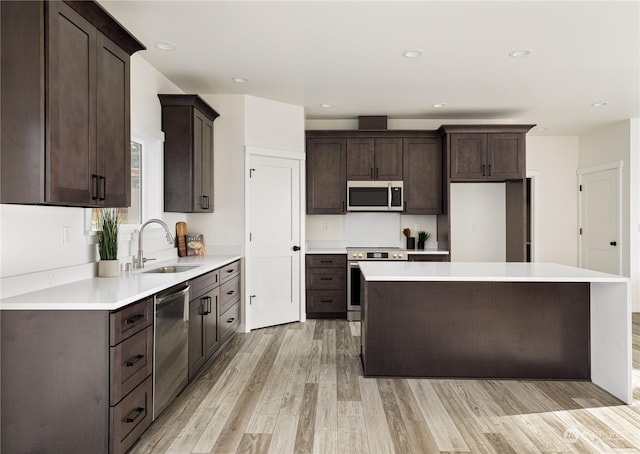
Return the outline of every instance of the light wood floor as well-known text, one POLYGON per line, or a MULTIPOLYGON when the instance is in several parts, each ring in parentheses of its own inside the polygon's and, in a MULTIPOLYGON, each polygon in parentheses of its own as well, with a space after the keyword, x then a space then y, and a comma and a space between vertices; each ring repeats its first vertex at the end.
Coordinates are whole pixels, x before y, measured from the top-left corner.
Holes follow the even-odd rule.
POLYGON ((149 429, 134 448, 133 453, 368 453, 443 453, 458 452, 481 453, 640 453, 640 314, 635 314, 633 327, 634 363, 634 405, 626 406, 593 384, 585 382, 396 379, 363 379, 359 356, 359 325, 355 322, 328 320, 291 324, 236 335, 220 356, 197 381, 186 390, 149 429))

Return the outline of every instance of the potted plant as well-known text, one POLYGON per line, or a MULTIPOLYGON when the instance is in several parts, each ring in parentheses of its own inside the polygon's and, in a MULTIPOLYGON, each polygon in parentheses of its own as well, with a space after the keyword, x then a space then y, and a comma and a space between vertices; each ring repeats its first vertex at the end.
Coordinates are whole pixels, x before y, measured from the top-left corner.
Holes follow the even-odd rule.
POLYGON ((99 213, 98 222, 99 231, 98 232, 98 246, 100 258, 98 265, 98 277, 115 277, 119 275, 119 262, 117 257, 118 251, 118 233, 119 223, 118 212, 116 208, 102 208, 99 213))
POLYGON ((430 238, 431 234, 428 232, 423 231, 419 231, 418 234, 418 249, 424 250, 426 241, 430 238))

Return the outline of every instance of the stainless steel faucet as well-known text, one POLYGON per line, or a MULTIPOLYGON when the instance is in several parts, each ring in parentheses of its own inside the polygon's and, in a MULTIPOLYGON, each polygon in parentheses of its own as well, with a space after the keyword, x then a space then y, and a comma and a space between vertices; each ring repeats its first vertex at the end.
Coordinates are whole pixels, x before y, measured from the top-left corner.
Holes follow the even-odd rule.
POLYGON ((140 228, 138 234, 138 251, 137 256, 134 263, 136 268, 143 268, 145 263, 148 259, 143 258, 143 231, 146 226, 151 223, 156 223, 162 226, 165 230, 166 234, 166 238, 169 244, 173 244, 174 240, 169 228, 165 222, 159 219, 148 219, 140 228))

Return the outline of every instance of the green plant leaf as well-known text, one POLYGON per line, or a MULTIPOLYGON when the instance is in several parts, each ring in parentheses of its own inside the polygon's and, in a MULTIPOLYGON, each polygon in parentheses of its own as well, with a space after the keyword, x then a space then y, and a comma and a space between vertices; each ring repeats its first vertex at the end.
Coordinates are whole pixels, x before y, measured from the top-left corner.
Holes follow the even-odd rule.
POLYGON ((100 258, 102 260, 116 260, 118 251, 118 235, 119 221, 117 208, 102 208, 100 211, 98 221, 98 226, 100 229, 98 232, 98 246, 100 258))

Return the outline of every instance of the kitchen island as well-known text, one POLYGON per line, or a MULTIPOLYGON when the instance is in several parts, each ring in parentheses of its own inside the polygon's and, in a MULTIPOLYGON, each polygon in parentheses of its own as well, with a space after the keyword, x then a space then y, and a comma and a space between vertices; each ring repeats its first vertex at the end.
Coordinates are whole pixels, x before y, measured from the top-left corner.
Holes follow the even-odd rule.
POLYGON ((362 319, 361 329, 362 355, 365 376, 443 377, 468 378, 541 379, 590 380, 626 403, 632 403, 631 310, 627 278, 558 264, 534 263, 360 262, 362 319))

